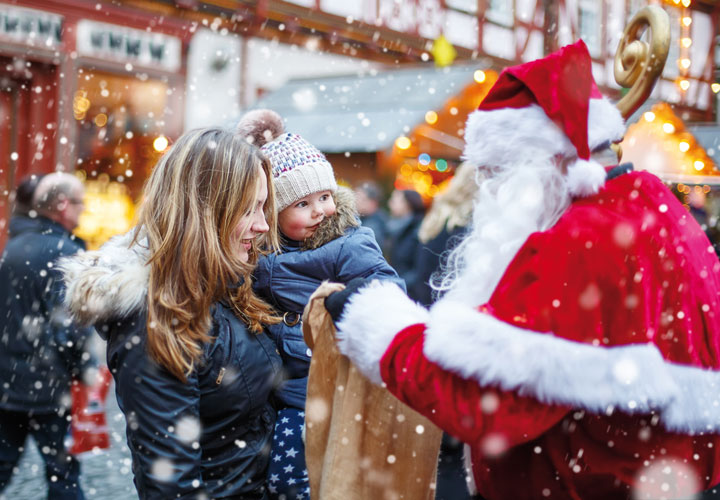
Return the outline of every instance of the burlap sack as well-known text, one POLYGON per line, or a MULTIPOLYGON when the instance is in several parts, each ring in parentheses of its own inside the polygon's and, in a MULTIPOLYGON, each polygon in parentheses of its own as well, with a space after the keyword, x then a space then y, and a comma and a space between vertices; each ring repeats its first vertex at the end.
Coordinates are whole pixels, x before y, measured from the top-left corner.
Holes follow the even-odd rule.
POLYGON ((436 467, 442 433, 436 426, 399 401, 386 390, 369 382, 336 348, 334 325, 324 306, 324 298, 334 291, 341 290, 344 285, 325 283, 312 295, 303 315, 303 330, 305 341, 313 351, 309 377, 306 410, 306 457, 312 500, 433 500, 435 495, 436 467))

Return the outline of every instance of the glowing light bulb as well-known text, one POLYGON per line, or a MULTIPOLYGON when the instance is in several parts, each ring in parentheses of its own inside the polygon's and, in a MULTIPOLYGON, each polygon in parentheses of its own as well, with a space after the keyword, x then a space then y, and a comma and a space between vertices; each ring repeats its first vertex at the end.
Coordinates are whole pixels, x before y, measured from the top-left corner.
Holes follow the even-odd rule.
POLYGON ((667 122, 665 123, 664 123, 662 127, 664 132, 668 134, 672 134, 675 130, 674 124, 667 122))
POLYGON ((720 83, 714 83, 712 84, 711 85, 711 90, 715 93, 716 93, 720 92, 720 83))
POLYGON ((683 141, 679 143, 679 150, 682 152, 687 152, 689 149, 689 143, 685 141, 683 141))
POLYGON ((98 127, 102 127, 106 125, 108 120, 107 114, 101 113, 95 116, 94 122, 98 127))
POLYGON ((409 138, 405 136, 401 136, 396 139, 395 144, 398 148, 399 149, 404 150, 408 149, 411 145, 411 142, 409 138))
POLYGON ((688 69, 691 65, 691 60, 688 58, 683 58, 678 61, 678 65, 683 69, 688 69))
POLYGON ((644 113, 644 119, 648 122, 650 122, 654 121, 655 117, 655 114, 651 111, 649 111, 644 113))
POLYGON ((687 80, 684 79, 679 82, 679 84, 680 88, 684 91, 686 91, 688 90, 690 86, 690 82, 687 80))
POLYGON ((705 166, 703 161, 699 160, 696 160, 693 165, 696 170, 699 171, 703 170, 704 166, 705 166))
POLYGON ((692 23, 692 19, 690 16, 686 16, 682 18, 682 24, 687 27, 691 25, 692 23))
POLYGON ((169 143, 168 139, 163 135, 161 135, 154 139, 153 143, 153 147, 156 151, 161 152, 168 148, 169 143))
POLYGON ((438 119, 438 116, 436 112, 431 110, 431 111, 426 112, 425 116, 425 120, 428 124, 432 125, 436 123, 438 119))
POLYGON ((681 0, 682 5, 687 8, 688 7, 691 5, 691 0, 681 0))
POLYGON ((474 79, 477 83, 481 83, 485 82, 486 79, 486 75, 484 71, 480 70, 476 70, 474 73, 474 79))
POLYGON ((681 39, 681 43, 682 47, 689 48, 692 44, 692 39, 689 37, 685 37, 681 39))

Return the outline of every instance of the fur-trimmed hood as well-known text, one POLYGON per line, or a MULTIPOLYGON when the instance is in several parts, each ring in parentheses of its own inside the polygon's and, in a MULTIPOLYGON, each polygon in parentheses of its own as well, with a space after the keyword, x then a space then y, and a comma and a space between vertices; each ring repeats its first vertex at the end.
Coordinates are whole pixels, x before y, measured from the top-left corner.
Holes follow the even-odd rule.
POLYGON ((352 227, 356 227, 360 225, 359 215, 356 208, 354 194, 350 189, 344 187, 340 187, 333 193, 333 197, 336 207, 336 213, 332 216, 325 219, 312 237, 302 243, 302 249, 315 249, 343 235, 348 228, 352 227))
POLYGON ((59 261, 59 267, 66 285, 65 302, 74 318, 82 324, 93 324, 114 319, 124 318, 145 307, 149 276, 149 267, 147 263, 149 256, 149 249, 145 245, 138 243, 131 245, 134 229, 125 234, 112 238, 98 250, 86 252, 59 261))

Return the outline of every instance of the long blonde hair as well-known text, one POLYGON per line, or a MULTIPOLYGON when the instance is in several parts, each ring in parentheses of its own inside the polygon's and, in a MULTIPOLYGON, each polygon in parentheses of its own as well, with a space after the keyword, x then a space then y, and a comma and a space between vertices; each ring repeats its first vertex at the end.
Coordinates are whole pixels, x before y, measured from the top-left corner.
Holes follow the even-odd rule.
POLYGON ((217 300, 225 300, 253 332, 261 332, 262 325, 279 322, 270 307, 252 292, 250 275, 255 266, 260 248, 275 249, 278 245, 270 164, 258 149, 230 131, 219 128, 207 128, 186 132, 157 163, 144 188, 144 198, 134 239, 148 238, 150 274, 147 301, 147 348, 153 359, 183 381, 194 369, 203 351, 203 344, 210 341, 211 307, 217 300), (262 174, 268 182, 268 196, 264 209, 270 231, 254 240, 247 263, 238 258, 237 244, 231 236, 243 215, 251 211, 256 204, 262 174))
POLYGON ((421 242, 426 243, 435 237, 446 227, 450 231, 456 227, 463 227, 468 225, 472 217, 474 197, 478 191, 477 172, 477 167, 465 161, 458 166, 453 177, 449 182, 447 190, 436 196, 419 229, 418 235, 421 242))

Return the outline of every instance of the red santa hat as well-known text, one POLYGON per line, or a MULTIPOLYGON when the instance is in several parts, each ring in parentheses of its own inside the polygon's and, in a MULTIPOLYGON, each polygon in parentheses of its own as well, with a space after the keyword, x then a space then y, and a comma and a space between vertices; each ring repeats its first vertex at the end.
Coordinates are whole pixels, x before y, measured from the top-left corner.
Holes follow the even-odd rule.
POLYGON ((604 182, 605 172, 602 166, 589 159, 591 151, 602 144, 621 140, 625 129, 623 119, 616 107, 601 95, 593 79, 591 58, 584 42, 580 40, 544 58, 505 69, 476 111, 471 114, 466 125, 464 158, 480 166, 490 167, 535 161, 556 155, 577 159, 568 169, 568 184, 571 194, 581 197, 595 193, 604 182))

